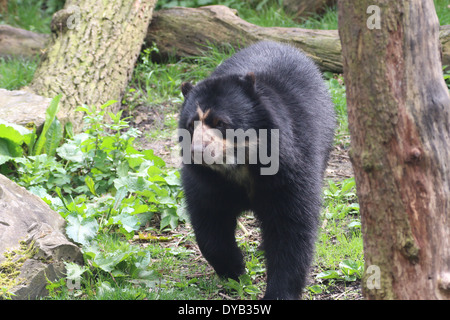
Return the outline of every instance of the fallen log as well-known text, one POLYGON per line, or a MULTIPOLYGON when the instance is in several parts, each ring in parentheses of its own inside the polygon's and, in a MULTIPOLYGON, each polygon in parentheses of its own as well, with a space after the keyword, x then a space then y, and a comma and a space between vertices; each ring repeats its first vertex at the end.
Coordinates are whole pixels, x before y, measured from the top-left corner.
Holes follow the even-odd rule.
POLYGON ((315 30, 295 28, 269 27, 261 27, 250 23, 238 17, 236 10, 220 5, 197 8, 187 8, 177 7, 155 12, 146 37, 146 42, 149 46, 155 41, 162 57, 175 54, 176 57, 186 57, 200 55, 208 43, 220 44, 230 44, 234 47, 238 48, 260 40, 267 39, 284 42, 288 42, 301 49, 317 63, 321 69, 334 72, 342 72, 341 46, 337 30, 315 30))
POLYGON ((50 35, 37 33, 30 31, 17 28, 6 25, 0 25, 0 57, 6 58, 11 56, 28 58, 33 57, 39 54, 42 54, 45 49, 50 38, 50 35))
MULTIPOLYGON (((264 39, 277 41, 288 42, 302 50, 318 64, 322 71, 328 71, 342 73, 342 55, 340 39, 337 30, 315 30, 296 28, 268 27, 261 27, 250 23, 238 17, 237 11, 221 5, 196 8, 187 8, 177 7, 155 12, 147 33, 146 39, 147 47, 155 42, 163 59, 171 54, 178 58, 188 57, 201 55, 209 43, 213 43, 219 46, 229 44, 236 48, 264 39)), ((442 59, 443 65, 450 65, 450 25, 440 27, 440 39, 442 47, 442 59)))

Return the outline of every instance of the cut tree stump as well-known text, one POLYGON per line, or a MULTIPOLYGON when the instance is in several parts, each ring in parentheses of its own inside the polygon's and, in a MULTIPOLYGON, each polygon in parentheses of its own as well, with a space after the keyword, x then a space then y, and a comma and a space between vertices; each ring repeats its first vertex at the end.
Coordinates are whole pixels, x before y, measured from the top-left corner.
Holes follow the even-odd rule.
MULTIPOLYGON (((30 85, 30 89, 40 95, 51 98, 61 93, 60 110, 64 117, 61 122, 71 121, 75 131, 80 131, 81 127, 83 114, 74 110, 82 104, 99 106, 110 100, 120 101, 132 74, 136 60, 139 54, 153 11, 156 0, 136 0, 132 1, 122 0, 101 1, 87 0, 67 0, 63 10, 56 12, 52 20, 52 39, 30 85)), ((119 108, 119 103, 115 103, 109 110, 115 111, 119 108)))

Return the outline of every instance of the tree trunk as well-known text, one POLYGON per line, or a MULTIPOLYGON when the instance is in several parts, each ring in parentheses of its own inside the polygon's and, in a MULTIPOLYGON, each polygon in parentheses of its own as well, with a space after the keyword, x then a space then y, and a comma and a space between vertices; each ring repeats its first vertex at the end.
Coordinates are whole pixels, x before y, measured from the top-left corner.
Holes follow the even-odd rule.
POLYGON ((296 28, 262 27, 247 22, 236 15, 236 11, 220 5, 197 8, 186 8, 178 7, 159 11, 155 13, 149 28, 146 40, 147 46, 156 43, 160 52, 164 56, 171 54, 180 57, 200 55, 208 43, 223 44, 231 44, 235 49, 263 39, 288 42, 301 49, 317 63, 322 69, 337 72, 342 71, 341 48, 337 30, 313 30, 296 28))
POLYGON ((336 3, 338 1, 334 0, 283 0, 283 6, 286 10, 286 11, 294 16, 294 19, 298 19, 300 17, 306 17, 310 15, 315 13, 319 14, 323 12, 326 6, 330 6, 336 3))
MULTIPOLYGON (((120 101, 131 75, 150 21, 156 0, 136 0, 132 1, 120 0, 106 1, 84 0, 68 0, 64 9, 55 13, 52 22, 53 39, 36 71, 35 76, 30 86, 32 90, 41 95, 48 97, 53 97, 62 92, 62 98, 60 104, 60 117, 64 121, 71 121, 77 131, 82 119, 82 114, 73 112, 75 108, 83 104, 99 106, 110 100, 120 101)), ((116 103, 113 110, 118 107, 120 103, 116 103)))
POLYGON ((439 49, 439 24, 432 1, 380 1, 380 27, 374 25, 377 9, 369 6, 374 2, 369 0, 353 1, 340 0, 339 5, 339 29, 343 52, 344 77, 346 82, 349 123, 351 138, 351 157, 354 168, 361 214, 366 270, 362 283, 364 296, 369 299, 450 299, 450 102, 449 93, 443 80, 439 49))

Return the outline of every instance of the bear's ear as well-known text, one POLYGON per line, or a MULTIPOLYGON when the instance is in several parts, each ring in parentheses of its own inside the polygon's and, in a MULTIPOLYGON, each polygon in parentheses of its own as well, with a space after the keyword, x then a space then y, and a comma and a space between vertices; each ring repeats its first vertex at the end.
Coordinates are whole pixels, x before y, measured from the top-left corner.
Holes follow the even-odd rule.
POLYGON ((245 81, 253 86, 255 85, 256 79, 255 74, 252 72, 248 72, 244 78, 245 81))
POLYGON ((244 83, 246 87, 254 89, 256 80, 255 74, 252 72, 248 72, 245 76, 240 78, 244 83))
POLYGON ((194 87, 190 82, 183 82, 181 86, 181 90, 183 95, 185 98, 187 97, 189 93, 194 87))

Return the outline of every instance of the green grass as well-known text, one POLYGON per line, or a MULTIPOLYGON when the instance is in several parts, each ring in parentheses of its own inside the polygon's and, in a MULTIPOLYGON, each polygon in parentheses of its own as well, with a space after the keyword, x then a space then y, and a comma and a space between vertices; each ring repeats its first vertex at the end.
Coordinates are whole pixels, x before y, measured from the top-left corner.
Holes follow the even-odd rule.
POLYGON ((328 188, 324 189, 325 207, 322 213, 322 224, 317 251, 317 256, 318 264, 328 267, 332 266, 337 267, 343 258, 358 261, 362 261, 362 239, 360 230, 359 213, 359 206, 357 202, 355 184, 354 178, 350 178, 336 183, 330 180, 328 188))
MULTIPOLYGON (((270 0, 257 3, 251 1, 247 2, 238 1, 230 3, 230 7, 237 9, 241 18, 251 23, 265 27, 294 27, 312 29, 337 29, 337 18, 336 7, 332 7, 326 8, 325 13, 321 15, 312 15, 307 18, 297 21, 293 19, 293 16, 286 12, 283 8, 280 0, 270 0)), ((218 3, 226 3, 231 1, 218 1, 218 3)))
POLYGON ((27 60, 18 58, 12 59, 8 59, 0 58, 0 88, 4 88, 10 90, 16 90, 30 83, 33 78, 37 65, 38 64, 37 59, 31 60, 27 60))
POLYGON ((151 60, 151 55, 153 52, 158 53, 158 49, 154 44, 152 47, 144 50, 140 56, 139 61, 134 70, 132 78, 129 86, 132 91, 131 95, 135 97, 127 102, 132 105, 143 103, 150 105, 155 105, 168 102, 175 103, 181 103, 183 99, 180 87, 182 82, 189 81, 195 83, 208 76, 213 69, 224 60, 235 52, 234 48, 230 46, 226 46, 222 48, 207 44, 204 48, 204 54, 194 57, 186 58, 180 61, 176 61, 173 57, 169 57, 169 61, 163 64, 156 63, 151 60), (133 92, 137 90, 140 94, 137 95, 133 92))
MULTIPOLYGON (((222 4, 238 10, 239 14, 243 19, 260 26, 297 27, 313 29, 337 29, 337 15, 335 6, 326 8, 325 14, 319 15, 314 15, 300 21, 294 21, 291 15, 285 12, 281 4, 282 0, 267 0, 259 1, 253 0, 249 1, 231 0, 172 0, 170 1, 158 1, 156 9, 160 9, 169 8, 175 6, 196 7, 206 5, 222 4)), ((0 24, 6 24, 25 29, 43 33, 50 33, 50 22, 53 13, 62 8, 64 4, 64 0, 11 0, 8 4, 8 14, 0 15, 0 24)), ((450 24, 450 11, 447 0, 434 0, 436 9, 441 25, 445 25, 450 24)))
POLYGON ((326 8, 324 13, 320 15, 315 14, 307 18, 303 18, 301 22, 298 26, 302 28, 311 29, 317 29, 334 30, 338 29, 338 21, 337 10, 336 6, 326 8))
POLYGON ((294 21, 293 16, 288 13, 283 9, 282 0, 251 0, 247 1, 235 0, 173 0, 175 1, 158 2, 157 9, 169 8, 174 6, 197 7, 207 5, 224 5, 237 10, 241 18, 251 23, 265 27, 298 27, 312 29, 337 29, 337 16, 335 7, 326 8, 326 12, 322 16, 314 15, 300 21, 294 21))
MULTIPOLYGON (((137 269, 132 279, 121 276, 117 273, 98 272, 90 275, 84 274, 79 288, 72 292, 68 292, 64 278, 60 283, 55 285, 55 290, 50 294, 49 299, 116 300, 140 300, 144 299, 155 300, 175 300, 210 299, 217 295, 218 288, 220 281, 217 277, 207 277, 195 276, 205 274, 206 265, 191 263, 196 258, 192 255, 192 251, 182 247, 165 247, 157 243, 140 243, 130 244, 112 235, 103 237, 102 245, 105 252, 112 252, 132 250, 137 250, 142 254, 149 254, 151 258, 151 266, 152 274, 140 274, 141 270, 137 269)), ((123 263, 122 270, 125 274, 130 274, 132 264, 123 263)))
MULTIPOLYGON (((344 76, 335 74, 329 72, 325 72, 324 77, 326 80, 332 99, 335 109, 337 119, 338 127, 336 133, 336 139, 341 140, 345 139, 349 135, 348 129, 348 125, 347 104, 346 100, 345 87, 343 77, 344 76)), ((347 142, 343 144, 347 144, 347 142)))
POLYGON ((5 24, 24 29, 41 33, 50 33, 50 24, 53 13, 60 9, 64 6, 64 0, 10 0, 8 3, 8 14, 0 14, 0 24, 5 24))
POLYGON ((440 25, 450 25, 450 4, 448 0, 434 0, 435 8, 439 19, 440 25))

